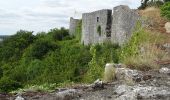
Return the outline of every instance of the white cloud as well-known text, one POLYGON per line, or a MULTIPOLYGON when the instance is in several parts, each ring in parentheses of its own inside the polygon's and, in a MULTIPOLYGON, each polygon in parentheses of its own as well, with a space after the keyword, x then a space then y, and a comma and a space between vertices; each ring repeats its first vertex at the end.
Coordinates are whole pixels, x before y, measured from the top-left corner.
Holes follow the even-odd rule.
POLYGON ((132 8, 135 8, 139 6, 140 2, 140 0, 2 0, 4 1, 0 1, 0 35, 3 34, 13 34, 20 29, 30 30, 35 32, 42 31, 46 31, 52 28, 59 27, 63 27, 61 26, 68 27, 69 25, 69 17, 73 17, 80 18, 83 12, 89 12, 101 9, 111 9, 115 6, 122 4, 123 5, 128 5, 132 8))

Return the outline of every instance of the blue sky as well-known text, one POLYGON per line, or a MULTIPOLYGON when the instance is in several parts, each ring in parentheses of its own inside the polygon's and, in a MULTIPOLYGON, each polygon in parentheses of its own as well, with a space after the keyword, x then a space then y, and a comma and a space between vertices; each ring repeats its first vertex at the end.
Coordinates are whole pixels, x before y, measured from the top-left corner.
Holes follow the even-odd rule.
POLYGON ((58 27, 58 28, 63 26, 68 28, 69 24, 69 17, 72 17, 81 18, 81 14, 85 12, 89 12, 101 9, 111 9, 115 6, 120 5, 128 5, 132 8, 137 8, 140 4, 140 0, 0 0, 0 35, 8 35, 15 34, 18 30, 22 29, 36 32, 47 31, 53 28, 58 27))

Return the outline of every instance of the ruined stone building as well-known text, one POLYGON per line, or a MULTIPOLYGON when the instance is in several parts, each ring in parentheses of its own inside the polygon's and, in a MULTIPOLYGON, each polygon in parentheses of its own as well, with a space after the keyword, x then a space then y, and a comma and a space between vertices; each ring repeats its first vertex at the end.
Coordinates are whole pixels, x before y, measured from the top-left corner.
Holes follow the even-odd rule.
POLYGON ((69 33, 70 35, 74 35, 76 33, 76 29, 78 26, 80 20, 79 19, 75 19, 71 17, 70 20, 69 33))
MULTIPOLYGON (((139 15, 136 11, 131 9, 127 6, 123 5, 119 5, 121 6, 114 7, 113 10, 107 9, 105 9, 88 13, 84 13, 82 16, 82 30, 81 43, 85 45, 93 44, 102 43, 109 41, 112 43, 116 43, 120 45, 121 45, 127 42, 130 38, 138 20, 140 19, 139 15)), ((74 33, 75 27, 77 25, 71 21, 70 22, 70 34, 74 33)))
POLYGON ((84 13, 82 16, 82 38, 81 42, 85 44, 85 45, 87 44, 91 44, 102 43, 106 40, 111 36, 111 25, 112 19, 111 14, 112 16, 112 10, 110 10, 104 9, 106 10, 101 10, 89 13, 84 13))

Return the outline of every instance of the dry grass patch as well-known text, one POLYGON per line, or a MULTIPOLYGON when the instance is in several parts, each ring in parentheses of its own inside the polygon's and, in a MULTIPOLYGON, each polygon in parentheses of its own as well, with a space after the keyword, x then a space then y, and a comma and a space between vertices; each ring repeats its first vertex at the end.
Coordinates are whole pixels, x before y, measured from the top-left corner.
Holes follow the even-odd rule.
POLYGON ((153 7, 149 7, 143 10, 140 10, 139 13, 141 16, 147 19, 148 19, 149 23, 150 24, 148 28, 153 31, 159 32, 162 33, 166 33, 166 31, 164 27, 164 26, 167 21, 165 18, 161 17, 160 10, 159 8, 153 7))

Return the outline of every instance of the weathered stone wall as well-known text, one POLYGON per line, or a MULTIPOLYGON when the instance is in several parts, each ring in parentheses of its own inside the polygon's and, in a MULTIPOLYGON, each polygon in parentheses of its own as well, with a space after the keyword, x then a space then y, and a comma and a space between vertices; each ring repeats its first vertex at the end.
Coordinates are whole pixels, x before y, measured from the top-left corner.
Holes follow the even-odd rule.
POLYGON ((136 10, 133 10, 129 8, 130 7, 123 5, 119 5, 121 6, 114 7, 113 12, 113 16, 112 14, 112 10, 104 9, 106 10, 101 10, 89 13, 84 13, 82 16, 82 37, 81 42, 85 45, 101 43, 108 41, 111 41, 112 43, 116 43, 120 45, 124 44, 125 43, 130 39, 136 25, 138 20, 141 20, 139 15, 136 10), (99 33, 98 29, 100 25, 100 31, 99 33))
POLYGON ((82 37, 81 42, 85 45, 91 44, 102 43, 108 39, 111 34, 111 25, 112 19, 111 14, 112 16, 112 10, 104 9, 105 10, 101 10, 89 13, 84 13, 82 16, 82 37))
POLYGON ((120 5, 121 6, 114 7, 113 12, 112 27, 112 35, 111 33, 112 37, 111 35, 112 38, 111 39, 112 43, 119 43, 117 44, 121 45, 127 42, 130 38, 135 27, 137 22, 139 19, 140 18, 138 13, 134 10, 130 9, 128 6, 120 5))
POLYGON ((77 28, 80 21, 79 19, 75 19, 71 17, 70 19, 69 32, 70 35, 75 35, 76 31, 76 27, 77 28))

